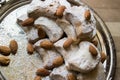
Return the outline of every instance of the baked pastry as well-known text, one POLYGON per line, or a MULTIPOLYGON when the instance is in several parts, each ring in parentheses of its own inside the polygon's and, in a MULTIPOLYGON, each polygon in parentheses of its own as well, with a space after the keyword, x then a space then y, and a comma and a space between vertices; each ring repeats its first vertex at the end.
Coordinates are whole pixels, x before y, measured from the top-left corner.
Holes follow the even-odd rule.
POLYGON ((63 56, 65 60, 65 62, 66 66, 71 55, 72 57, 77 50, 78 52, 79 47, 77 45, 73 45, 71 44, 66 50, 63 46, 65 42, 66 42, 68 38, 64 38, 60 40, 55 43, 54 44, 56 50, 63 56))
POLYGON ((57 80, 55 79, 60 80, 76 80, 76 77, 74 72, 68 71, 64 65, 63 65, 59 67, 54 69, 53 70, 50 75, 51 80, 57 80))
POLYGON ((65 42, 67 39, 68 38, 64 38, 60 40, 54 44, 55 46, 55 47, 60 54, 64 57, 66 64, 67 68, 70 70, 72 70, 84 73, 88 72, 94 69, 100 61, 100 53, 96 47, 91 43, 86 41, 80 42, 79 47, 78 47, 74 45, 73 44, 69 46, 70 47, 66 49, 65 50, 63 46, 65 42), (93 56, 89 49, 90 46, 94 47, 92 48, 96 50, 97 54, 97 55, 94 56, 94 54, 93 56))
POLYGON ((23 14, 25 15, 21 15, 17 20, 17 22, 21 27, 24 31, 25 33, 26 31, 27 38, 30 43, 34 43, 40 39, 38 34, 38 30, 33 24, 29 25, 27 25, 23 26, 22 24, 27 18, 28 20, 28 18, 27 14, 23 14))
POLYGON ((72 24, 69 24, 71 23, 66 20, 66 19, 62 18, 64 19, 57 19, 56 21, 60 28, 61 26, 62 29, 66 34, 68 38, 72 38, 75 42, 77 39, 77 37, 76 32, 72 24))
POLYGON ((25 32, 26 32, 32 28, 34 26, 32 25, 22 26, 22 22, 29 18, 27 14, 24 14, 20 16, 17 18, 17 23, 20 27, 21 25, 21 27, 24 31, 25 32), (29 26, 29 27, 28 28, 28 26, 29 26))
POLYGON ((39 53, 41 58, 42 58, 43 62, 43 66, 47 69, 54 69, 52 68, 57 67, 63 64, 63 59, 61 55, 53 48, 52 41, 50 45, 50 40, 46 39, 41 39, 43 40, 40 40, 34 44, 34 46, 35 50, 39 53), (45 47, 47 44, 47 48, 45 47))
POLYGON ((92 44, 90 42, 84 41, 85 42, 81 42, 79 45, 79 49, 75 54, 74 52, 74 57, 70 56, 72 57, 68 60, 68 68, 71 70, 73 70, 84 73, 89 72, 94 69, 95 69, 95 67, 99 64, 100 60, 100 56, 101 58, 100 53, 96 47, 92 44))
POLYGON ((70 7, 70 3, 69 3, 65 0, 47 0, 43 1, 39 0, 33 0, 31 4, 29 9, 28 10, 28 16, 35 19, 41 16, 50 17, 48 18, 56 19, 57 17, 58 16, 54 15, 56 12, 59 6, 64 5, 66 7, 70 7))
POLYGON ((101 63, 99 63, 96 68, 92 71, 90 73, 82 74, 81 73, 77 75, 77 80, 105 80, 105 76, 103 64, 101 63))
POLYGON ((93 14, 87 7, 81 6, 73 6, 71 7, 66 9, 65 12, 65 16, 66 18, 74 27, 78 38, 84 40, 90 40, 95 37, 96 33, 96 22, 94 18, 93 14))
POLYGON ((43 17, 39 17, 37 20, 36 19, 34 24, 36 25, 40 25, 44 30, 48 36, 51 41, 54 42, 55 42, 61 38, 63 34, 63 30, 53 21, 50 19, 43 17))

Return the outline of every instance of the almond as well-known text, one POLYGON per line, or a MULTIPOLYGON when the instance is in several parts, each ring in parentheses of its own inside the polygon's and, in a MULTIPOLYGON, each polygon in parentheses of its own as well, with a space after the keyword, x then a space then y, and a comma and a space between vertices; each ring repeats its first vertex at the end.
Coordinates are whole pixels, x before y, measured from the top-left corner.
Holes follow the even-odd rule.
POLYGON ((69 80, 76 80, 75 74, 74 76, 72 73, 70 73, 67 75, 68 79, 69 80))
POLYGON ((73 39, 72 38, 68 38, 64 43, 63 46, 65 49, 69 47, 73 42, 73 39))
POLYGON ((0 53, 6 56, 10 55, 11 49, 9 47, 5 46, 0 46, 0 53))
POLYGON ((37 76, 33 79, 36 80, 42 80, 40 76, 37 76))
POLYGON ((57 67, 63 64, 64 60, 63 57, 59 56, 60 57, 56 57, 53 61, 54 68, 55 67, 57 67))
POLYGON ((18 45, 16 41, 15 40, 11 40, 10 43, 9 47, 10 47, 12 53, 15 54, 16 54, 16 53, 18 49, 18 45))
POLYGON ((30 43, 28 43, 27 47, 27 51, 29 54, 33 54, 34 50, 33 45, 30 43))
POLYGON ((52 63, 51 65, 47 64, 43 67, 46 69, 51 70, 55 67, 54 66, 52 63))
POLYGON ((101 62, 103 63, 106 59, 107 57, 105 53, 103 52, 101 52, 101 62))
POLYGON ((4 56, 1 56, 0 54, 0 65, 6 66, 7 65, 10 63, 10 59, 8 57, 4 56))
POLYGON ((44 68, 39 68, 36 73, 38 76, 48 76, 50 74, 49 70, 48 70, 44 68))
POLYGON ((61 18, 63 15, 63 13, 66 8, 65 6, 59 6, 55 14, 57 16, 61 18))
POLYGON ((38 30, 38 34, 40 39, 42 39, 46 37, 46 32, 42 29, 44 28, 39 27, 38 30))
POLYGON ((96 55, 98 54, 96 49, 94 49, 96 48, 91 45, 89 47, 89 49, 90 53, 94 56, 98 56, 96 55))
POLYGON ((26 26, 30 25, 34 23, 34 19, 33 18, 29 18, 25 20, 20 24, 24 27, 25 26, 26 26))
POLYGON ((40 47, 41 47, 45 49, 52 49, 54 46, 52 42, 48 40, 45 40, 40 43, 40 47))
POLYGON ((86 10, 84 15, 86 20, 90 20, 91 16, 91 14, 89 10, 86 10))
POLYGON ((96 46, 98 45, 98 41, 95 39, 91 42, 96 46))
POLYGON ((77 45, 78 44, 82 41, 79 39, 74 39, 73 42, 73 44, 77 45))

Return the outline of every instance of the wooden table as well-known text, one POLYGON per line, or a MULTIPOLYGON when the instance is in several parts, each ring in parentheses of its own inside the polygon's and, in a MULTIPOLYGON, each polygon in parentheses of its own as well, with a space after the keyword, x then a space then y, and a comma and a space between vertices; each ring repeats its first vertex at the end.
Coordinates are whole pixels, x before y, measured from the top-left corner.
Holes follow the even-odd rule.
POLYGON ((86 3, 94 9, 100 16, 105 22, 111 33, 115 43, 116 48, 117 62, 116 70, 115 79, 113 80, 120 80, 120 0, 81 0, 86 3))

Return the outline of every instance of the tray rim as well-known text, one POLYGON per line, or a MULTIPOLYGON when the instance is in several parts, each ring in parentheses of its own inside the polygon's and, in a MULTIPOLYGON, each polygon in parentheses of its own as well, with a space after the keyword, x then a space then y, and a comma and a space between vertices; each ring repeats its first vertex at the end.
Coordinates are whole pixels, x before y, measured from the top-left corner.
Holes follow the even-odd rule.
MULTIPOLYGON (((106 80, 114 80, 115 73, 116 69, 116 50, 115 46, 114 41, 110 32, 107 26, 98 14, 98 13, 91 8, 88 4, 84 3, 80 4, 82 5, 86 5, 93 11, 96 18, 97 18, 98 22, 102 22, 99 24, 104 26, 103 28, 101 25, 102 29, 100 32, 102 33, 102 37, 107 38, 103 40, 106 42, 107 42, 105 47, 107 48, 105 49, 109 50, 108 53, 109 51, 109 55, 111 55, 109 60, 108 63, 110 62, 111 65, 106 67, 110 69, 110 72, 109 72, 106 80)), ((5 17, 6 16, 13 10, 19 7, 29 3, 32 1, 30 0, 17 0, 19 1, 15 0, 11 0, 12 1, 7 4, 6 5, 11 5, 10 7, 8 9, 6 6, 6 11, 3 11, 4 14, 0 14, 0 23, 5 17), (15 1, 14 5, 13 3, 12 6, 11 3, 13 1, 15 1)), ((2 76, 4 80, 6 80, 4 76, 2 75, 0 76, 2 76)), ((1 71, 0 73, 1 75, 1 71)))

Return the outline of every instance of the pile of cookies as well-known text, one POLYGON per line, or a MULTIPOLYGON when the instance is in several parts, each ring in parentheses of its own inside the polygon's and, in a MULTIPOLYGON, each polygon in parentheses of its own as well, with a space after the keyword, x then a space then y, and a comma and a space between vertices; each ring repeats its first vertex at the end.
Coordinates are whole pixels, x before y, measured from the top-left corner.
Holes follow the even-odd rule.
POLYGON ((104 52, 100 52, 97 47, 98 42, 95 38, 96 34, 96 19, 95 19, 92 11, 86 6, 81 5, 75 0, 33 0, 30 5, 28 9, 28 13, 22 15, 18 18, 17 22, 26 33, 28 41, 29 41, 27 48, 28 53, 32 55, 35 50, 39 55, 43 62, 43 66, 36 71, 36 76, 34 80, 84 80, 105 80, 105 74, 104 69, 102 64, 105 60, 106 59, 106 55, 104 52))

